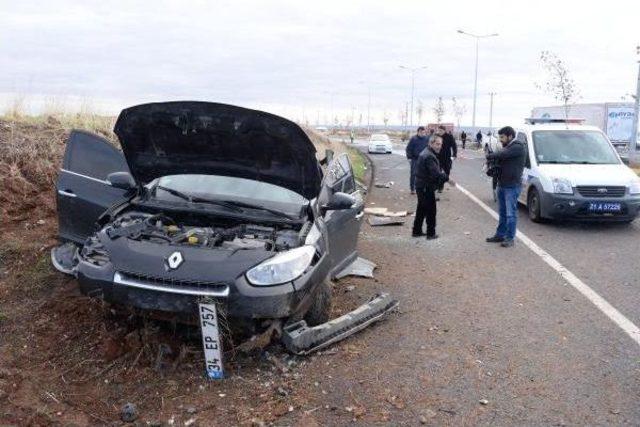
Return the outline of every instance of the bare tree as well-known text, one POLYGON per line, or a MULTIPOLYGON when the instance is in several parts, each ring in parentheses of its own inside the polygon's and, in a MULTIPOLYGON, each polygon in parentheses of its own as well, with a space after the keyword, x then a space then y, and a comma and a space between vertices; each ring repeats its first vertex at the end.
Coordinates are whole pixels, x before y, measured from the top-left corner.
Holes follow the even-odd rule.
POLYGON ((446 111, 442 96, 439 96, 433 108, 434 115, 436 116, 436 120, 438 124, 442 122, 442 119, 446 111))
POLYGON ((418 122, 421 126, 422 122, 422 117, 424 113, 424 106, 422 100, 418 100, 416 108, 416 113, 418 117, 418 122))
POLYGON ((457 121, 457 126, 459 129, 460 125, 460 121, 467 111, 467 108, 465 104, 459 104, 456 98, 457 97, 452 97, 452 110, 457 121))
POLYGON ((535 83, 538 88, 554 96, 556 100, 562 102, 564 106, 565 120, 569 117, 570 105, 579 98, 579 93, 574 80, 570 76, 569 72, 565 64, 555 53, 548 51, 542 51, 540 57, 541 64, 547 73, 547 80, 543 83, 535 83))

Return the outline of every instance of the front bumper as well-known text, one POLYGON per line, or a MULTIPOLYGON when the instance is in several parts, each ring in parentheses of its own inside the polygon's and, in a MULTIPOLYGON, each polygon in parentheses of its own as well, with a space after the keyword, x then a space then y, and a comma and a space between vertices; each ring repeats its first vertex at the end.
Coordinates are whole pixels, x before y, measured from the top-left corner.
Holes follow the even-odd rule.
POLYGON ((369 145, 368 148, 368 152, 371 153, 380 153, 384 154, 393 152, 391 147, 390 147, 379 145, 378 146, 374 145, 369 145))
POLYGON ((584 197, 579 194, 567 195, 543 192, 540 193, 541 211, 542 217, 553 219, 569 219, 582 220, 605 221, 630 221, 637 217, 640 212, 640 196, 631 196, 627 195, 623 197, 609 198, 590 198, 584 197), (621 210, 618 212, 589 212, 589 204, 594 202, 597 203, 621 203, 621 210))
POLYGON ((177 313, 185 315, 196 315, 198 308, 198 302, 206 300, 215 300, 228 317, 248 320, 289 318, 305 312, 312 303, 317 287, 329 274, 329 261, 327 256, 323 255, 299 278, 286 284, 271 286, 254 286, 248 283, 243 273, 232 283, 217 284, 213 286, 194 285, 185 287, 166 283, 158 279, 153 279, 117 271, 110 262, 99 267, 81 259, 76 269, 81 292, 89 296, 103 299, 108 302, 144 310, 177 313))

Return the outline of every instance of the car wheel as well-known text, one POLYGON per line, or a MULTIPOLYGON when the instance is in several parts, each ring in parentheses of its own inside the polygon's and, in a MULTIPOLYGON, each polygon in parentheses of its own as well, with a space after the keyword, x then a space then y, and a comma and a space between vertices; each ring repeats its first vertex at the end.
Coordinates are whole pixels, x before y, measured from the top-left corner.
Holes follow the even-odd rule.
POLYGON ((319 286, 314 302, 304 318, 308 325, 313 326, 327 322, 330 318, 331 313, 332 291, 331 282, 326 278, 319 286))
POLYGON ((527 206, 529 218, 535 223, 539 223, 543 221, 541 214, 540 196, 538 192, 534 187, 529 193, 527 199, 527 206))

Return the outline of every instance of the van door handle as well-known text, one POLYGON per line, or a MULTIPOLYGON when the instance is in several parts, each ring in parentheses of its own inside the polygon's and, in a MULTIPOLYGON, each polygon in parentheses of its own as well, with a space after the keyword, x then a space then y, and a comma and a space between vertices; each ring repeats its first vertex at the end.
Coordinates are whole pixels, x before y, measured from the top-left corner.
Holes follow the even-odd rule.
POLYGON ((72 197, 74 198, 78 196, 72 191, 70 190, 58 190, 58 194, 65 196, 72 197))

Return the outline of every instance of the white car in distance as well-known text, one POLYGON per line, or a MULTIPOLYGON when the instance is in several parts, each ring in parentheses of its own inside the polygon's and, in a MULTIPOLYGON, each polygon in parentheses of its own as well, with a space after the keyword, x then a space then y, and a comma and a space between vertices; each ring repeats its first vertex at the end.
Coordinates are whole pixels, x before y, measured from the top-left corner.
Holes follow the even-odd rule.
POLYGON ((393 146, 391 141, 388 135, 384 134, 372 134, 369 139, 368 150, 369 153, 379 153, 388 154, 392 153, 393 146))

